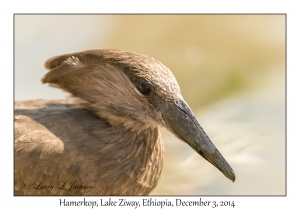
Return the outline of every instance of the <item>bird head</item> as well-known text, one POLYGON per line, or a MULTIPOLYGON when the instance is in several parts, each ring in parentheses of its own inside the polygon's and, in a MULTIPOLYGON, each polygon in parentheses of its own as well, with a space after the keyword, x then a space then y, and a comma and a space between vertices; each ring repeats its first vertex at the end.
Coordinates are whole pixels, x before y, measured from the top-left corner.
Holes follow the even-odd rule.
POLYGON ((91 50, 82 52, 59 56, 49 59, 46 63, 46 68, 50 69, 43 79, 43 83, 49 83, 57 86, 89 102, 98 116, 105 119, 113 126, 121 126, 125 129, 130 129, 138 133, 143 126, 143 129, 160 126, 165 127, 179 138, 185 142, 199 154, 223 173, 228 178, 233 181, 235 180, 235 175, 232 169, 205 132, 199 123, 192 111, 182 97, 179 86, 174 76, 170 70, 160 62, 148 56, 135 53, 116 50, 91 50))

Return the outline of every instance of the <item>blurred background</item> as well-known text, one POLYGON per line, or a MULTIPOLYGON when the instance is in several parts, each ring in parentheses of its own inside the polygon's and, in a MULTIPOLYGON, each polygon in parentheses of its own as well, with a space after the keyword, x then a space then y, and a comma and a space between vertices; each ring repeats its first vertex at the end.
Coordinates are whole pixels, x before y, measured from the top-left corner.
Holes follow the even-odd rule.
POLYGON ((67 98, 68 94, 41 84, 41 79, 46 72, 43 64, 49 57, 91 49, 110 48, 136 52, 154 57, 170 68, 177 79, 183 96, 196 115, 203 128, 234 170, 237 180, 233 183, 189 147, 166 130, 162 129, 165 147, 165 160, 161 180, 151 195, 286 195, 285 90, 285 15, 15 15, 15 101, 39 99, 60 99, 67 98))

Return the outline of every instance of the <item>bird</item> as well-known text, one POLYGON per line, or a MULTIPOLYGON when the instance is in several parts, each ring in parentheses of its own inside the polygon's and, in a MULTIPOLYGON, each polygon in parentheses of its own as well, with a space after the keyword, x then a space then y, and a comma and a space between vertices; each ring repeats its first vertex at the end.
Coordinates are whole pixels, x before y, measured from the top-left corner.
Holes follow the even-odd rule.
POLYGON ((159 128, 164 127, 189 146, 226 176, 229 180, 235 181, 234 171, 210 139, 201 126, 192 111, 184 100, 177 82, 171 71, 159 61, 153 58, 142 54, 114 49, 95 49, 52 57, 44 65, 49 70, 42 79, 42 83, 61 89, 71 94, 70 98, 63 100, 46 100, 40 99, 31 101, 15 102, 15 116, 14 123, 15 131, 14 154, 14 195, 148 195, 157 186, 163 167, 164 147, 159 128))

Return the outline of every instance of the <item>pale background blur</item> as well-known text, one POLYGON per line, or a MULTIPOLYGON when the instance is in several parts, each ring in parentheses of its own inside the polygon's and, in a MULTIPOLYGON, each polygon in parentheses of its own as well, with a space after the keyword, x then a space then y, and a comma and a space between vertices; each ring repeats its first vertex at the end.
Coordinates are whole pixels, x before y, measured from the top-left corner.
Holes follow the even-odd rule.
POLYGON ((48 99, 61 99, 69 96, 64 92, 41 84, 41 79, 46 72, 44 62, 52 56, 91 49, 106 48, 113 48, 145 54, 155 58, 171 69, 178 81, 183 96, 197 116, 199 122, 234 170, 236 175, 236 182, 232 182, 188 146, 168 132, 162 129, 166 151, 163 173, 159 184, 151 195, 286 195, 285 99, 285 15, 15 15, 15 100, 48 99))

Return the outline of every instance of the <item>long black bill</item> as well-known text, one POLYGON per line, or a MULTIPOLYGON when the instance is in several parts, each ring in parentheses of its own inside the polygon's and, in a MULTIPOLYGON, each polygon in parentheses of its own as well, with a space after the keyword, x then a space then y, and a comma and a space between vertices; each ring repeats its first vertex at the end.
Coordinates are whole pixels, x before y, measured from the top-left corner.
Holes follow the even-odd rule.
POLYGON ((165 106, 159 108, 165 109, 160 111, 162 111, 165 122, 170 129, 180 138, 188 144, 199 154, 217 168, 228 178, 233 181, 235 181, 235 176, 234 172, 231 167, 212 142, 198 122, 196 118, 191 110, 183 99, 180 98, 176 101, 170 102, 165 106))

